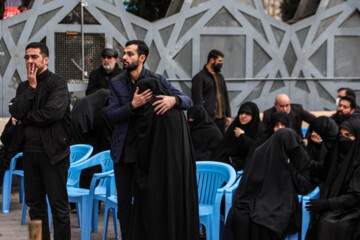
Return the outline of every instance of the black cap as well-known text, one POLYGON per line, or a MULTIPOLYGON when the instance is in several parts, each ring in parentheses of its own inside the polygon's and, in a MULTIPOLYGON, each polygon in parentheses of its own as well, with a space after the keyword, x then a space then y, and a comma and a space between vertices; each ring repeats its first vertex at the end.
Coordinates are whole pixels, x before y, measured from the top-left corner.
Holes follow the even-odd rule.
POLYGON ((106 48, 102 51, 101 55, 102 57, 107 56, 117 58, 118 56, 118 52, 115 50, 110 48, 106 48))

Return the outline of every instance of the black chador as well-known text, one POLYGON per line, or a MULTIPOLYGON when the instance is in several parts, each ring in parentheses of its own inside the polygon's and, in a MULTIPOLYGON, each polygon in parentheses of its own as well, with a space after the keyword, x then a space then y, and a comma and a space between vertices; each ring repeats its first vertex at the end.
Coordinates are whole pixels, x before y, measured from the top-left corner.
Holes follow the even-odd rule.
POLYGON ((135 195, 130 228, 130 239, 133 240, 181 240, 185 239, 190 240, 198 240, 199 234, 198 199, 196 173, 196 163, 194 153, 191 144, 191 138, 186 119, 182 110, 172 108, 162 115, 158 115, 154 111, 153 103, 158 95, 164 95, 171 96, 171 92, 156 79, 144 79, 138 80, 137 84, 140 93, 150 88, 154 94, 154 98, 142 107, 137 110, 136 123, 137 165, 135 195))
POLYGON ((188 118, 188 122, 191 134, 193 146, 195 151, 196 160, 210 160, 213 152, 219 143, 222 137, 222 134, 215 122, 209 116, 205 109, 202 105, 194 105, 188 110, 187 114, 188 118), (194 121, 190 121, 191 118, 194 121))
POLYGON ((213 160, 218 161, 230 163, 236 170, 241 170, 244 166, 247 157, 253 148, 255 144, 256 139, 260 136, 263 131, 263 126, 260 120, 259 115, 259 110, 256 104, 252 102, 247 102, 242 104, 234 120, 225 133, 217 148, 216 149, 212 158, 213 160), (252 115, 252 118, 250 122, 246 124, 241 124, 239 117, 240 113, 244 113, 244 112, 252 115), (237 126, 243 130, 244 130, 245 134, 241 134, 239 137, 235 137, 234 130, 237 126))
POLYGON ((338 240, 342 239, 351 240, 360 239, 360 145, 360 119, 356 118, 352 118, 340 124, 339 128, 348 130, 356 139, 352 141, 344 136, 339 136, 334 145, 328 152, 325 158, 323 171, 327 171, 326 178, 320 185, 320 199, 311 201, 307 207, 312 214, 312 217, 306 237, 307 240, 338 240))
POLYGON ((226 220, 223 237, 222 240, 235 240, 240 239, 245 240, 282 239, 287 235, 298 231, 300 226, 301 216, 301 210, 297 194, 307 194, 316 187, 310 182, 310 160, 301 140, 293 130, 288 128, 281 128, 274 133, 266 142, 255 150, 245 170, 242 178, 235 194, 232 207, 226 220))

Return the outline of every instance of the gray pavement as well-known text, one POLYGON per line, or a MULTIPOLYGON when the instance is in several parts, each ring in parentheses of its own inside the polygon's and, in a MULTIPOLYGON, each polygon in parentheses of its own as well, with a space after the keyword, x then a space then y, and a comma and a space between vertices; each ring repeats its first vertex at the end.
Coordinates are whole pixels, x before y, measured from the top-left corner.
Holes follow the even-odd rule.
MULTIPOLYGON (((22 204, 19 203, 19 196, 15 189, 11 195, 10 212, 9 214, 2 214, 2 189, 0 186, 0 205, 1 209, 0 214, 0 240, 28 240, 28 226, 30 219, 27 211, 25 226, 20 224, 21 220, 21 214, 22 204)), ((104 203, 102 203, 99 212, 98 231, 95 233, 91 233, 91 240, 101 240, 103 235, 104 211, 104 203)), ((71 229, 72 239, 75 240, 81 239, 80 233, 81 229, 77 226, 77 217, 76 213, 70 213, 71 221, 71 229)), ((115 239, 114 229, 112 221, 112 215, 110 214, 108 230, 107 239, 115 239)))

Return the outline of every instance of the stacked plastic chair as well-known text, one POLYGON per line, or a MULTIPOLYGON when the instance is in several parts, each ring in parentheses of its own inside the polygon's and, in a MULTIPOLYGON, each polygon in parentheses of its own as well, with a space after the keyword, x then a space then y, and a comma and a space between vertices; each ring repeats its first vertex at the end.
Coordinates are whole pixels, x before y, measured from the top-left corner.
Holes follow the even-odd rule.
MULTIPOLYGON (((101 194, 95 189, 99 188, 103 188, 106 184, 106 178, 109 174, 113 173, 113 162, 110 156, 110 150, 99 153, 77 164, 70 166, 69 170, 69 174, 80 172, 84 169, 98 165, 101 165, 102 173, 98 173, 94 174, 90 185, 90 189, 84 189, 77 187, 67 186, 69 202, 73 202, 78 204, 79 208, 77 209, 80 215, 81 231, 81 240, 89 240, 91 232, 91 222, 93 214, 93 202, 95 194, 101 194)), ((107 193, 103 192, 104 196, 107 193)), ((78 180, 80 180, 80 176, 78 180)), ((106 186, 105 189, 106 192, 106 186)))
POLYGON ((118 210, 117 203, 117 198, 118 197, 113 194, 112 195, 111 185, 114 180, 114 174, 109 174, 108 179, 106 185, 106 198, 105 202, 104 221, 103 236, 103 240, 106 240, 107 236, 108 223, 109 219, 109 215, 110 211, 112 212, 114 228, 115 236, 116 239, 119 239, 118 227, 117 222, 117 208, 118 210))
POLYGON ((204 225, 206 230, 207 240, 218 240, 220 236, 219 237, 220 225, 220 211, 221 201, 227 189, 234 184, 236 177, 236 173, 233 167, 225 163, 216 162, 210 161, 201 161, 196 163, 197 165, 197 180, 198 186, 199 208, 200 224, 204 225))

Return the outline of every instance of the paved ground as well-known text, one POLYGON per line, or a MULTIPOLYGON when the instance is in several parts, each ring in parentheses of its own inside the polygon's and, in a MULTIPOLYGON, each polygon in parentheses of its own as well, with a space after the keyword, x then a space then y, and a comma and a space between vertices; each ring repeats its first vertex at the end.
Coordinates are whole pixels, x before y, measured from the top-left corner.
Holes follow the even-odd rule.
MULTIPOLYGON (((21 220, 21 209, 22 205, 19 203, 19 196, 17 192, 15 192, 11 195, 10 212, 9 214, 2 214, 2 191, 0 186, 0 205, 1 209, 0 214, 0 240, 28 240, 28 224, 30 220, 28 213, 27 213, 25 226, 20 224, 21 220)), ((102 239, 103 232, 103 228, 104 204, 102 204, 99 213, 99 223, 98 232, 91 234, 91 240, 98 240, 102 239)), ((72 239, 75 240, 81 239, 80 233, 81 229, 77 226, 77 217, 76 213, 71 213, 71 229, 72 239)), ((107 239, 115 239, 114 228, 112 222, 112 217, 110 214, 107 239)))

